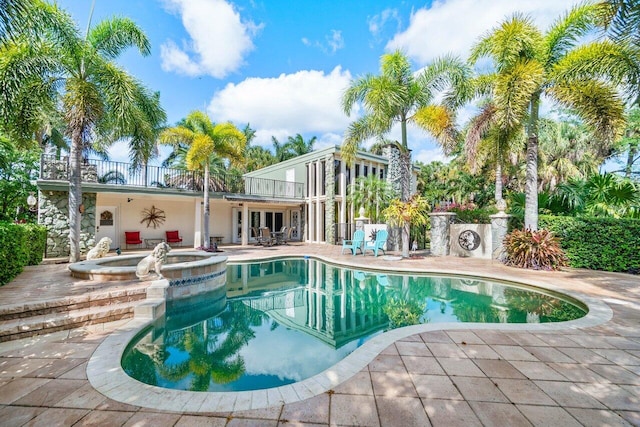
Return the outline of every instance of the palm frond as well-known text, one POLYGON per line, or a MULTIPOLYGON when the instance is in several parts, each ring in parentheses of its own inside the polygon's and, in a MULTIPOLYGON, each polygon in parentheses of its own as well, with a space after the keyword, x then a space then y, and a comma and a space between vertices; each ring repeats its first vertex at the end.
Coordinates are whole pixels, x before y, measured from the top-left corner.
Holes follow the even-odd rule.
POLYGON ((553 65, 563 58, 580 42, 582 37, 595 28, 598 8, 597 5, 586 3, 576 5, 569 11, 554 22, 546 33, 544 38, 545 44, 546 63, 545 68, 553 65))
POLYGON ((88 35, 88 42, 104 57, 113 59, 121 55, 127 49, 131 47, 136 47, 143 56, 148 56, 151 52, 151 48, 149 40, 142 30, 129 18, 121 17, 116 17, 102 21, 92 28, 88 35))

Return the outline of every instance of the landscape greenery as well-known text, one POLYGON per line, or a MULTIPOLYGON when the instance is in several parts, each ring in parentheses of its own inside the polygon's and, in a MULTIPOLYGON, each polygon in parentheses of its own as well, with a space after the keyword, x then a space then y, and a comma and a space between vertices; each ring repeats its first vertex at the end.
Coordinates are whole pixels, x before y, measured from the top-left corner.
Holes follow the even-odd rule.
MULTIPOLYGON (((546 29, 538 29, 529 17, 519 13, 506 17, 478 38, 465 61, 452 55, 438 58, 421 70, 413 70, 408 56, 398 51, 382 55, 379 73, 356 77, 344 91, 341 108, 348 114, 358 105, 365 113, 346 128, 342 154, 348 165, 360 149, 379 153, 384 144, 394 144, 403 155, 403 180, 397 189, 368 177, 350 186, 349 201, 357 206, 367 199, 368 217, 389 219, 383 213, 413 212, 409 191, 411 142, 407 135, 407 126, 417 126, 434 137, 449 160, 418 165, 418 193, 429 209, 454 210, 467 222, 486 222, 499 199, 507 199, 514 226, 534 231, 541 227, 555 232, 572 266, 634 272, 640 268, 637 255, 621 259, 608 255, 611 249, 626 247, 631 255, 640 253, 638 234, 622 234, 623 229, 637 230, 640 215, 640 8, 635 0, 611 0, 594 3, 579 3, 546 29), (402 141, 388 141, 388 132, 399 124, 402 141), (468 121, 458 124, 462 109, 475 111, 468 121), (606 254, 598 259, 587 254, 606 254)), ((205 189, 214 188, 214 175, 239 175, 313 151, 316 137, 306 140, 300 133, 281 142, 273 136, 271 149, 251 144, 257 130, 228 123, 214 123, 202 112, 194 111, 174 126, 167 125, 160 95, 118 66, 117 58, 131 47, 146 56, 151 50, 145 33, 130 19, 117 17, 89 24, 83 34, 66 11, 44 0, 0 0, 0 211, 1 231, 14 222, 35 222, 35 215, 26 208, 26 197, 37 188, 31 183, 37 175, 40 152, 69 154, 71 173, 69 203, 71 262, 79 260, 80 207, 82 191, 79 169, 83 159, 95 155, 106 159, 110 145, 119 140, 128 140, 133 169, 143 168, 158 156, 158 143, 170 144, 174 149, 162 165, 205 172, 205 180, 205 189)), ((403 256, 408 256, 411 222, 424 219, 424 212, 416 212, 414 217, 405 215, 402 236, 403 256)), ((117 181, 121 176, 100 177, 117 181)))

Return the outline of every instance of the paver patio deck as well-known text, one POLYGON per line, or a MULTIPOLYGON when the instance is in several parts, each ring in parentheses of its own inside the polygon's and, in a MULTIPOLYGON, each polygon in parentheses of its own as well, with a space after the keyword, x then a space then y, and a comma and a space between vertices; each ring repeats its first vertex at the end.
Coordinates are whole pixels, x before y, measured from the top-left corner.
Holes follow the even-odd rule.
MULTIPOLYGON (((454 330, 436 330, 407 336, 386 347, 365 368, 329 391, 295 403, 277 404, 264 409, 207 413, 171 412, 130 405, 109 399, 94 389, 87 380, 86 367, 93 352, 112 332, 130 321, 126 320, 55 333, 0 344, 0 426, 43 425, 169 426, 320 425, 402 426, 544 425, 573 426, 640 425, 640 276, 570 269, 562 272, 528 271, 507 267, 497 262, 475 259, 420 257, 399 261, 387 261, 378 257, 374 267, 393 271, 412 270, 467 274, 532 284, 575 292, 604 301, 613 311, 612 319, 599 326, 550 331, 528 330, 528 324, 519 325, 518 330, 478 329, 473 324, 454 330)), ((108 285, 71 279, 64 265, 43 265, 26 269, 16 280, 0 289, 0 305, 101 291, 108 285)), ((340 255, 340 247, 327 245, 293 245, 264 248, 248 247, 225 247, 225 253, 232 261, 283 255, 312 255, 365 268, 370 267, 373 257, 340 255)))

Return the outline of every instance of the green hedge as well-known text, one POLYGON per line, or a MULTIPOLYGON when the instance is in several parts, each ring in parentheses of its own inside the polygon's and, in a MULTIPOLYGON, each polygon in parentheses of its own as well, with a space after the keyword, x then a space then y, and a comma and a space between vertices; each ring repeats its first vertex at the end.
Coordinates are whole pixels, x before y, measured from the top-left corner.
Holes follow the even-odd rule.
POLYGON ((25 265, 38 265, 42 260, 46 243, 46 227, 30 224, 17 224, 5 222, 0 222, 0 285, 4 285, 21 273, 25 265))
POLYGON ((640 220, 634 219, 592 218, 551 216, 539 216, 539 227, 552 231, 560 238, 562 247, 565 251, 572 267, 608 271, 625 272, 635 274, 640 274, 640 220))

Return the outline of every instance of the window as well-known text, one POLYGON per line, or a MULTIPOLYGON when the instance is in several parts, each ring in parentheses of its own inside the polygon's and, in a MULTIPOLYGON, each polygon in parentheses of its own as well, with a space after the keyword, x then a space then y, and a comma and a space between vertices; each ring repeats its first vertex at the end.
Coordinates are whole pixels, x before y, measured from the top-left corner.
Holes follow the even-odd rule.
POLYGON ((364 177, 368 176, 368 166, 364 166, 363 169, 363 176, 366 176, 364 177))
POLYGON ((334 194, 340 194, 340 184, 341 164, 340 160, 334 160, 334 194))
POLYGON ((325 195, 326 193, 326 162, 322 160, 321 165, 321 191, 320 195, 325 195))

